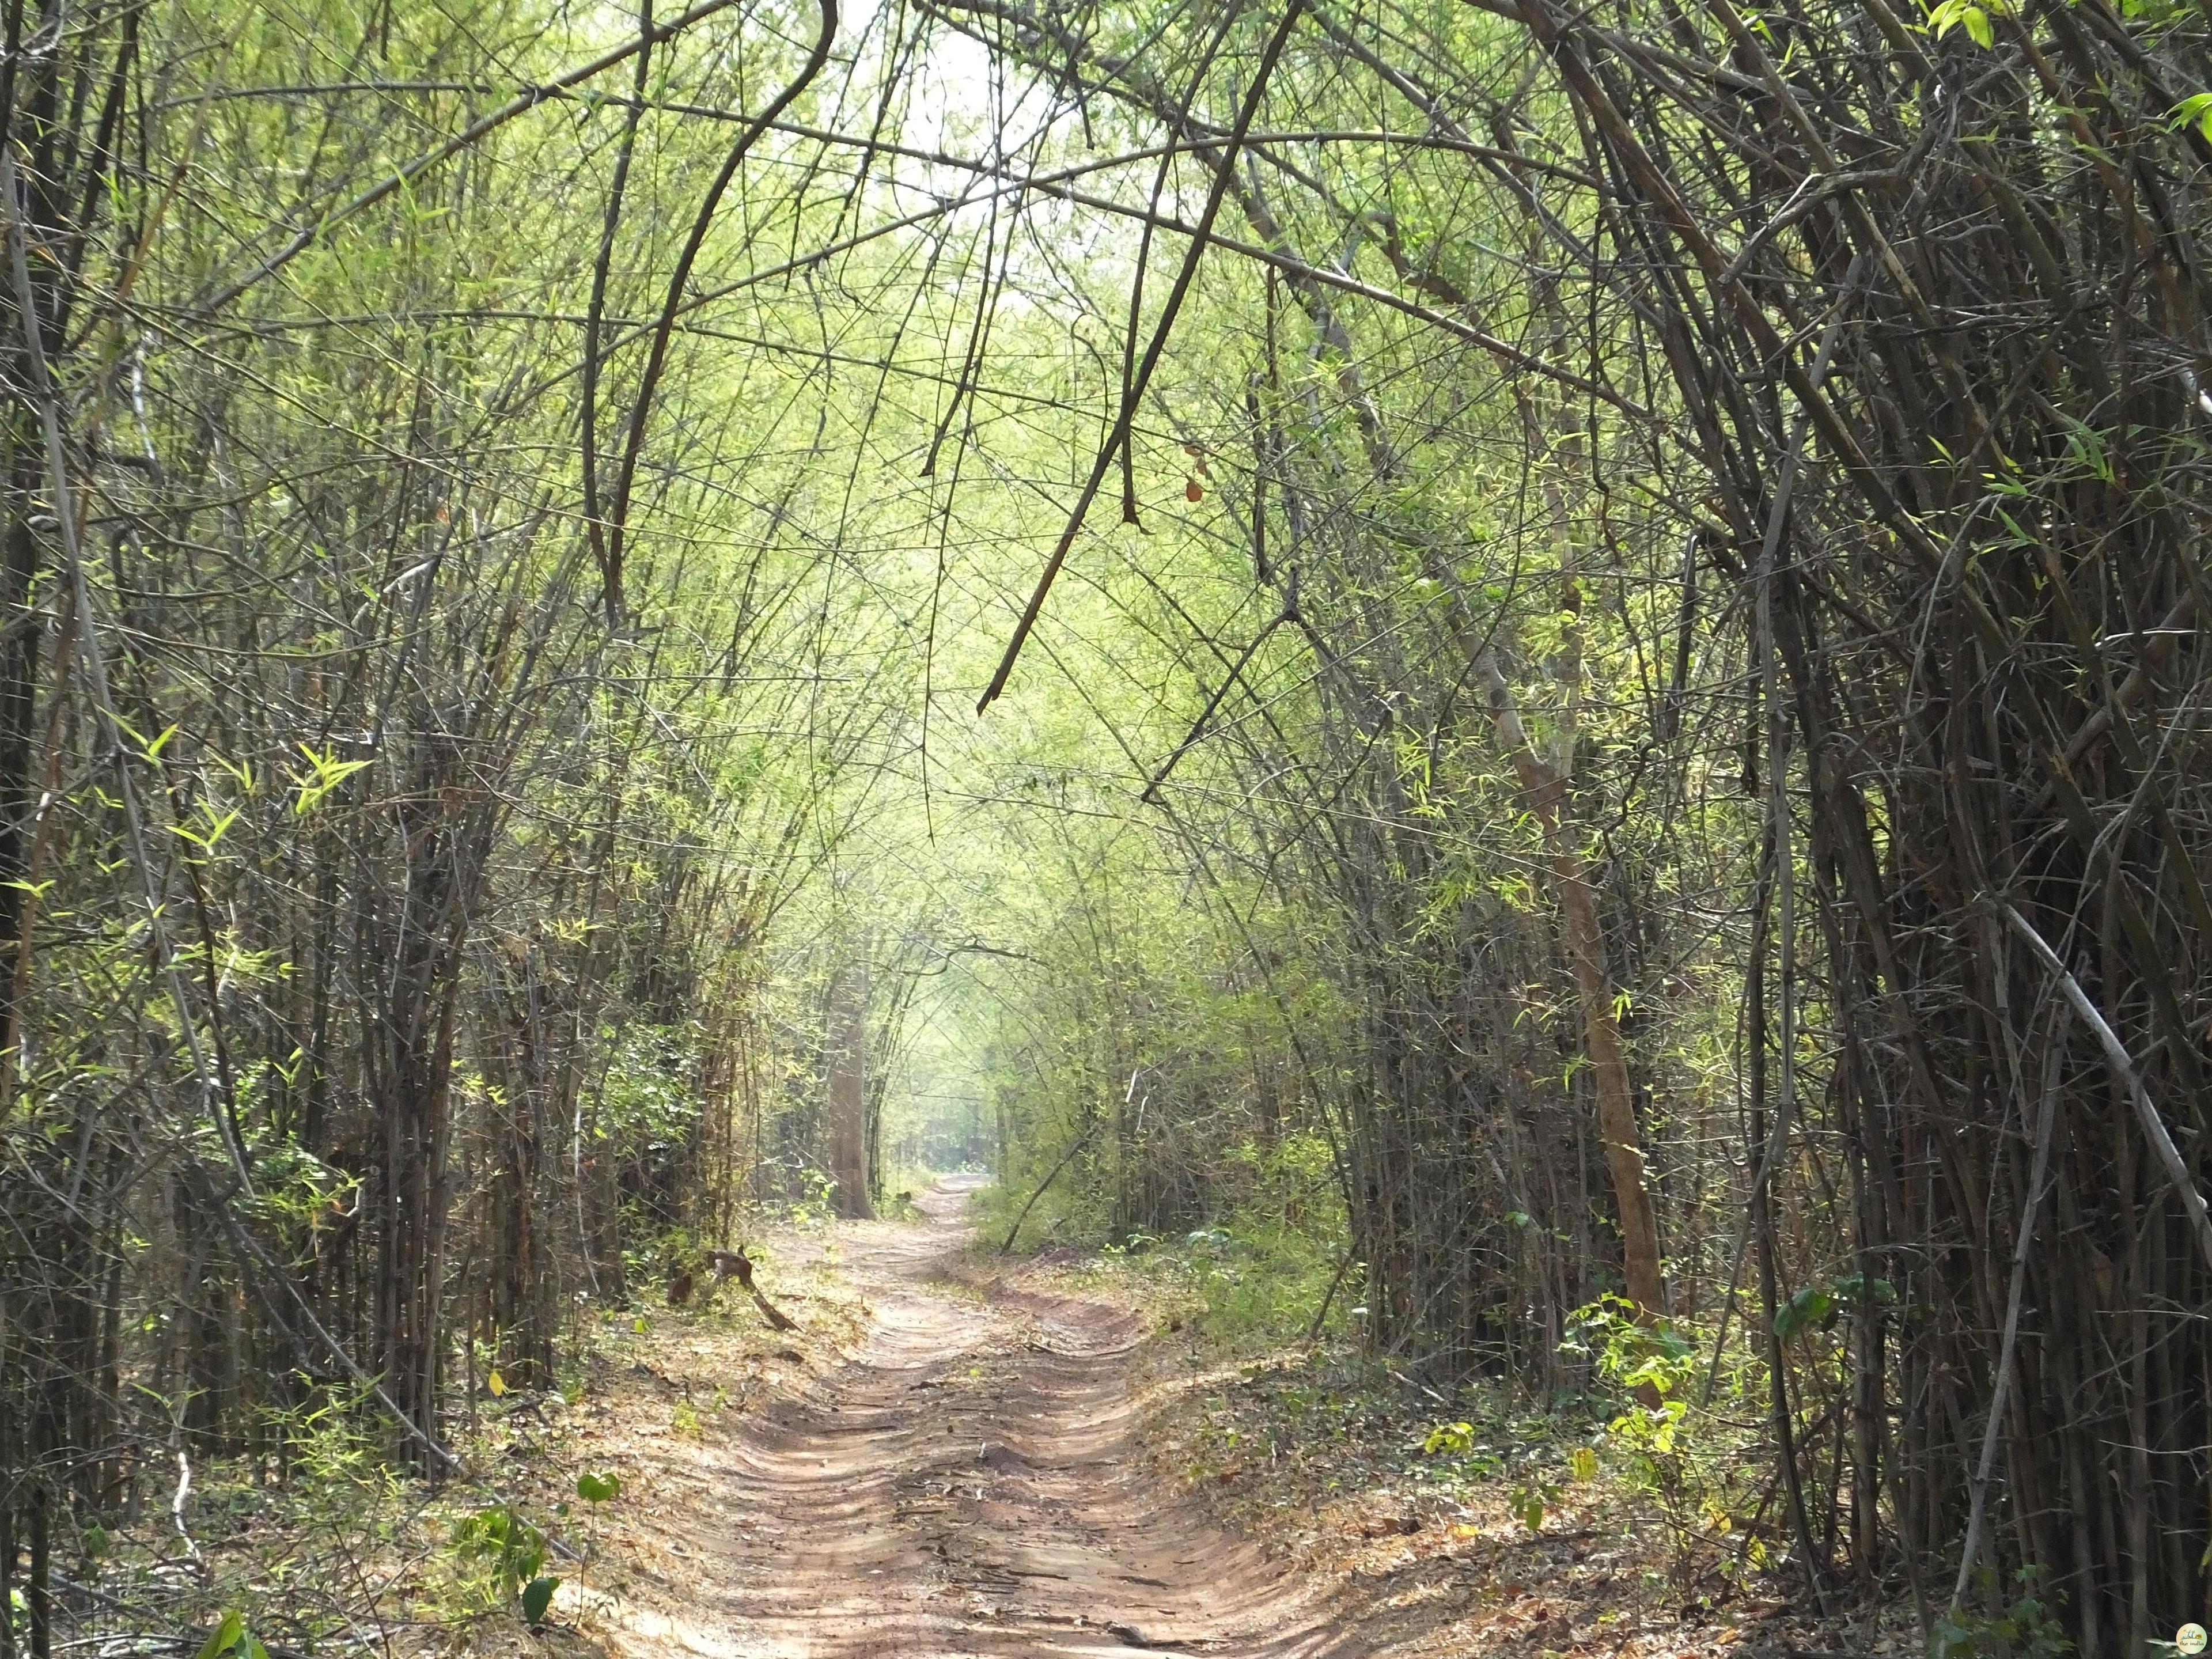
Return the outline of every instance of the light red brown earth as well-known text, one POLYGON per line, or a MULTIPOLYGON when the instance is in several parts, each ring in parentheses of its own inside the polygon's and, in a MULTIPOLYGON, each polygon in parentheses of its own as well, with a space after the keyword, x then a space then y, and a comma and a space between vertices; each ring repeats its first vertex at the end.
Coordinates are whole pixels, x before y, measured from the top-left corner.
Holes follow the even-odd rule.
POLYGON ((794 1306, 803 1328, 782 1356, 735 1353, 732 1375, 714 1379, 713 1343, 700 1344, 681 1369, 664 1359, 671 1431, 639 1434, 635 1387, 603 1431, 582 1427, 572 1449, 623 1476, 625 1492, 599 1518, 598 1558, 560 1595, 557 1615, 616 1654, 738 1659, 929 1659, 940 1655, 1105 1656, 1170 1650, 1249 1659, 1354 1659, 1375 1650, 1290 1565, 1212 1516, 1145 1456, 1141 1431, 1156 1408, 1137 1362, 1149 1334, 1144 1316, 1107 1298, 1045 1291, 1006 1277, 961 1279, 966 1200, 980 1179, 951 1177, 921 1198, 922 1222, 840 1224, 831 1243, 781 1249, 780 1267, 830 1270, 857 1295, 858 1333, 826 1364, 805 1327, 836 1326, 836 1311, 794 1306))
POLYGON ((1893 1607, 1848 1631, 1755 1596, 1691 1609, 1662 1582, 1660 1538, 1618 1486, 1595 1486, 1529 1535, 1500 1490, 1446 1501, 1340 1467, 1323 1480, 1202 1446, 1207 1419, 1248 1367, 1201 1371, 1154 1333, 1160 1322, 1083 1273, 979 1263, 963 1212, 981 1178, 951 1178, 921 1198, 921 1221, 852 1223, 776 1235, 764 1284, 800 1327, 787 1337, 761 1326, 732 1285, 711 1314, 653 1315, 648 1333, 602 1366, 580 1407, 556 1414, 526 1464, 526 1482, 547 1505, 586 1468, 621 1476, 621 1497, 570 1528, 590 1548, 556 1600, 557 1626, 532 1638, 506 1619, 433 1650, 639 1659, 861 1659, 861 1656, 1114 1656, 1172 1650, 1247 1659, 1842 1659, 1910 1651, 1893 1607))

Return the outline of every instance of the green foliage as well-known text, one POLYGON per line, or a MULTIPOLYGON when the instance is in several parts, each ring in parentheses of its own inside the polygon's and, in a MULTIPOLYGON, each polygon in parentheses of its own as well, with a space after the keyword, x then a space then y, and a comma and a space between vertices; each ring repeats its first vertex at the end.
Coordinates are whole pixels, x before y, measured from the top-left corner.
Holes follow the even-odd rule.
POLYGON ((1963 27, 1975 45, 1987 51, 1995 43, 1991 13, 2002 14, 1995 0, 1941 0, 1929 11, 1926 27, 1939 40, 1954 27, 1963 27))
POLYGON ((1777 1335, 1787 1339, 1809 1326, 1831 1322, 1837 1304, 1833 1291, 1821 1287, 1808 1285, 1796 1292, 1774 1313, 1773 1328, 1777 1335))
MULTIPOLYGON (((270 1136, 256 1146, 254 1209, 258 1214, 286 1226, 296 1237, 311 1237, 352 1203, 361 1185, 358 1176, 332 1167, 292 1138, 270 1136)), ((264 1079, 271 1086, 279 1079, 264 1079)))
POLYGON ((329 1389, 297 1408, 273 1413, 270 1425, 284 1443, 288 1464, 297 1472, 306 1492, 342 1504, 361 1498, 381 1496, 389 1490, 394 1475, 385 1462, 386 1443, 371 1412, 373 1385, 365 1382, 349 1389, 329 1389))
MULTIPOLYGON (((1666 1321, 1640 1322, 1626 1299, 1609 1296, 1575 1311, 1563 1351, 1585 1359, 1617 1394, 1618 1409, 1607 1425, 1607 1441, 1620 1450, 1632 1482, 1652 1498, 1669 1530, 1676 1581, 1686 1587, 1701 1568, 1717 1560, 1726 1571, 1738 1574, 1765 1565, 1766 1548, 1756 1536, 1738 1536, 1738 1516, 1748 1505, 1756 1468, 1741 1456, 1742 1431, 1724 1421, 1724 1413, 1696 1407, 1690 1392, 1700 1374, 1697 1346, 1666 1321)), ((1578 1447, 1571 1466, 1578 1480, 1596 1473, 1595 1449, 1578 1447)), ((1742 1410, 1740 1379, 1720 1401, 1732 1410, 1742 1410)))
POLYGON ((777 1207, 783 1218, 799 1227, 819 1227, 830 1223, 836 1217, 836 1180, 826 1171, 817 1168, 806 1168, 798 1173, 795 1194, 788 1196, 777 1207))
POLYGON ((2193 127, 2209 141, 2212 141, 2212 93, 2197 93, 2183 99, 2169 113, 2170 123, 2176 127, 2193 127))
POLYGON ((617 1142, 633 1156, 664 1149, 687 1138, 698 1119, 698 1100, 690 1084, 696 1061, 690 1032, 678 1027, 629 1024, 602 1030, 601 1040, 607 1048, 607 1070, 596 1124, 597 1134, 617 1142))
POLYGON ((1540 1534, 1549 1507, 1558 1502, 1563 1489, 1553 1482, 1533 1481, 1514 1486, 1509 1493, 1509 1505, 1516 1519, 1530 1534, 1540 1534))
MULTIPOLYGON (((453 1528, 451 1548, 457 1560, 477 1577, 495 1604, 514 1603, 545 1580, 541 1576, 549 1547, 545 1534, 508 1504, 482 1509, 463 1518, 453 1528)), ((550 1599, 550 1588, 542 1594, 550 1599)))
POLYGON ((2061 1623, 2035 1590, 2045 1570, 2033 1562, 2014 1571, 2008 1603, 1999 1595, 1996 1579, 1985 1565, 1975 1575, 1980 1597, 1986 1603, 2001 1605, 2001 1610, 1986 1613, 1963 1607, 1949 1607, 1936 1617, 1929 1635, 1929 1659, 2060 1659, 2074 1648, 2061 1623))
POLYGON ((1786 1340, 1808 1328, 1831 1328, 1840 1316, 1854 1313, 1863 1314, 1892 1305, 1898 1300, 1895 1288, 1887 1279, 1856 1273, 1839 1277, 1825 1285, 1809 1285, 1800 1289, 1777 1310, 1772 1324, 1776 1335, 1786 1340))
MULTIPOLYGON (((1146 1270, 1176 1287, 1191 1303, 1194 1333, 1217 1353, 1243 1354, 1267 1352, 1304 1339, 1334 1274, 1340 1247, 1335 1241, 1252 1215, 1236 1226, 1199 1229, 1176 1244, 1158 1247, 1146 1255, 1146 1270)), ((1340 1287, 1333 1315, 1340 1330, 1349 1317, 1340 1287)))
POLYGON ((235 1610, 227 1610, 196 1654, 196 1659, 268 1659, 267 1649, 248 1627, 243 1615, 235 1610))
POLYGON ((1418 1441, 1419 1452, 1441 1478, 1459 1486, 1486 1480, 1511 1468, 1517 1468, 1524 1475, 1548 1453, 1548 1434, 1527 1432, 1536 1425, 1491 1416, 1481 1422, 1466 1419, 1433 1425, 1418 1441))
POLYGON ((562 1580, 558 1577, 538 1576, 523 1586, 519 1598, 521 1613, 526 1622, 534 1626, 543 1622, 562 1580))
POLYGON ((371 765, 368 760, 343 760, 334 748, 325 753, 305 743, 299 745, 308 764, 290 777, 295 792, 291 812, 295 817, 304 817, 316 810, 345 780, 371 765))
POLYGON ((1474 1441, 1474 1429, 1469 1422, 1460 1421, 1435 1426, 1424 1437, 1421 1448, 1424 1455, 1432 1456, 1442 1455, 1461 1456, 1472 1450, 1474 1441))
POLYGON ((1666 1320, 1640 1321, 1633 1304, 1620 1296, 1607 1294, 1571 1313, 1562 1351, 1592 1361, 1598 1374, 1626 1393, 1649 1389, 1662 1397, 1674 1394, 1695 1370, 1696 1347, 1666 1320))

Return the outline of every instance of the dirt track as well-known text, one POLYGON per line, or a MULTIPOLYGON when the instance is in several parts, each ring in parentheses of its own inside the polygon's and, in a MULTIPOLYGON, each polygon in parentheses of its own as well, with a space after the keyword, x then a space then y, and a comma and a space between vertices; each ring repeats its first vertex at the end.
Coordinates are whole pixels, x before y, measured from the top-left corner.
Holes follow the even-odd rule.
POLYGON ((757 1412, 723 1446, 677 1550, 699 1567, 682 1613, 632 1622, 615 1646, 631 1654, 700 1653, 724 1659, 857 1659, 857 1656, 1109 1655, 1161 1649, 1260 1659, 1353 1659, 1369 1650, 1254 1543, 1224 1534, 1194 1505, 1146 1473, 1135 1452, 1140 1419, 1132 1361, 1145 1335, 1136 1317, 1102 1302, 945 1283, 942 1274, 966 1237, 959 1218, 970 1184, 952 1181, 923 1198, 928 1223, 840 1228, 841 1265, 863 1291, 873 1316, 860 1349, 799 1395, 757 1412))

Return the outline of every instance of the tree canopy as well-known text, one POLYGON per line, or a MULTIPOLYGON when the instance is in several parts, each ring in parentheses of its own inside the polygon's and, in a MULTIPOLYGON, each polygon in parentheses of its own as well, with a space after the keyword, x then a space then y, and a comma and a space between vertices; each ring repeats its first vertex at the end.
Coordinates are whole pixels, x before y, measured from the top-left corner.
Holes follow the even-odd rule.
POLYGON ((928 1169, 988 1164, 1009 1238, 1121 1244, 1239 1218, 1280 1239, 1282 1316, 1449 1381, 1480 1375, 1549 1407, 1609 1389, 1656 1413, 1749 1409, 1742 1522, 1806 1596, 1909 1595, 1939 1648, 1996 1640, 1969 1615, 2027 1573, 2079 1653, 2131 1655, 2203 1608, 2212 1554, 2212 1256, 2204 519, 2212 498, 2204 200, 2212 128, 2212 13, 2172 0, 1280 0, 1267 5, 704 0, 684 11, 544 3, 14 0, 0 59, 0 1581, 29 1528, 138 1513, 182 1455, 242 1459, 283 1480, 303 1415, 339 1409, 412 1476, 450 1478, 454 1413, 481 1372, 551 1388, 586 1329, 769 1203, 870 1211, 928 1169))

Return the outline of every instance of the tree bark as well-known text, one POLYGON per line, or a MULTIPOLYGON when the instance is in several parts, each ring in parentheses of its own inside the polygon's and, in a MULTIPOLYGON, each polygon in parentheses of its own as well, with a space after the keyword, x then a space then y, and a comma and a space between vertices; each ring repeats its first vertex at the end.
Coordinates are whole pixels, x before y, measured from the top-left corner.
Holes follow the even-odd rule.
POLYGON ((866 987, 864 970, 857 969, 841 974, 831 995, 826 1037, 828 1113, 830 1121, 831 1172, 837 1184, 834 1200, 839 1213, 849 1218, 872 1218, 873 1214, 868 1176, 866 1024, 866 987))
POLYGON ((1665 1314, 1667 1303, 1654 1213, 1644 1182, 1644 1164, 1626 1054, 1614 1009, 1616 993, 1606 965, 1595 900, 1580 855, 1564 831, 1561 812, 1566 775, 1537 757, 1495 654, 1486 647, 1478 654, 1475 667, 1486 689, 1492 717, 1516 774, 1527 805, 1540 827, 1561 912, 1563 933, 1582 1005, 1584 1044, 1596 1084, 1599 1127, 1620 1228, 1627 1294, 1640 1317, 1648 1321, 1665 1314))

